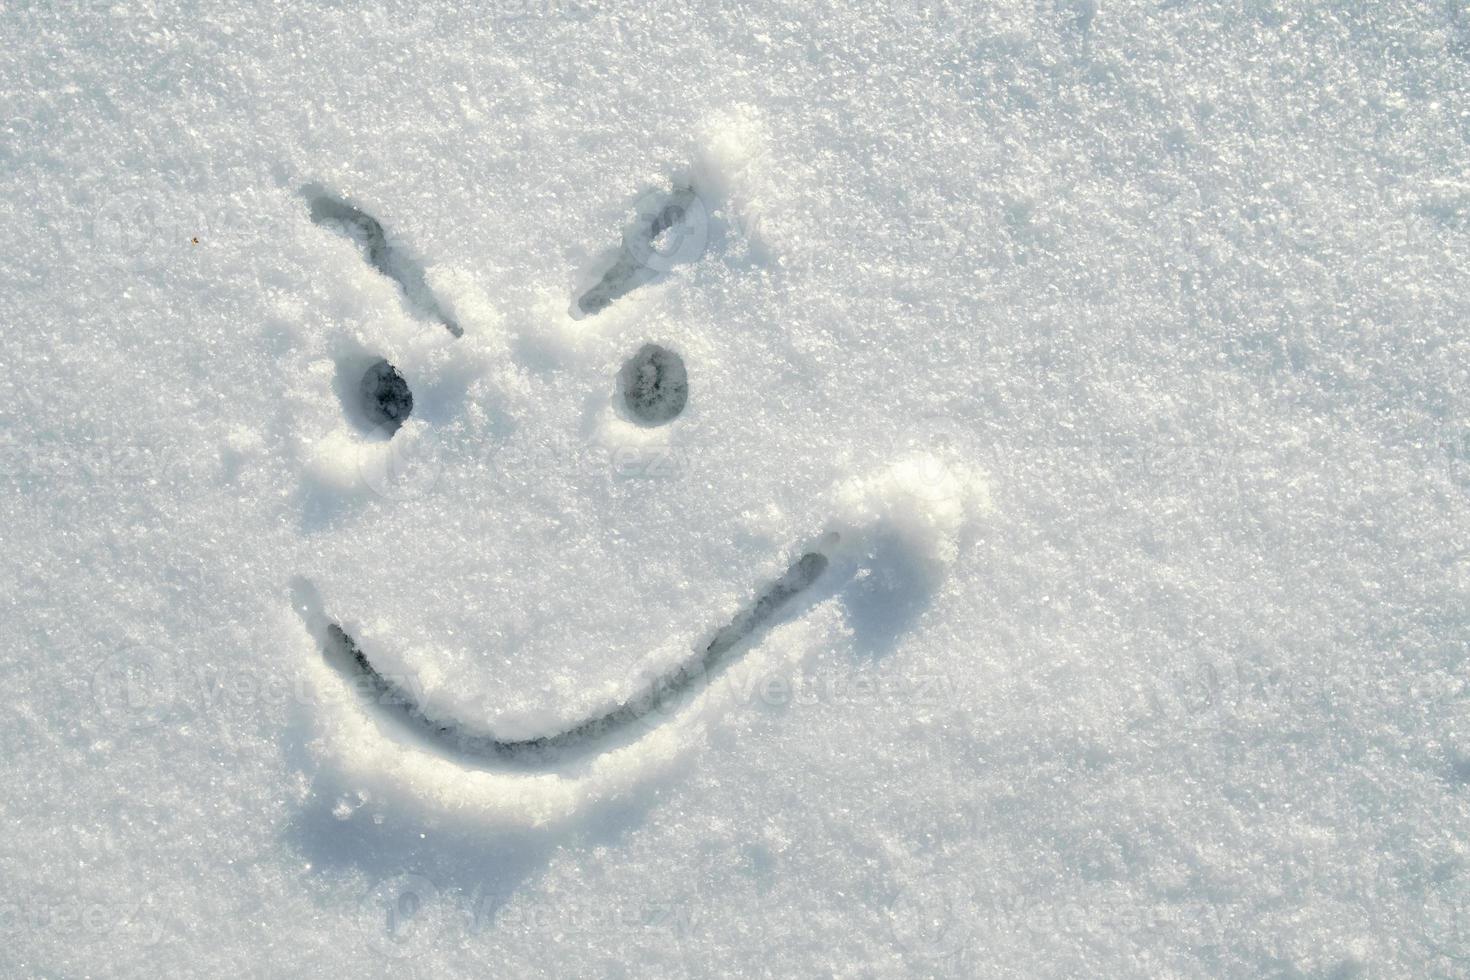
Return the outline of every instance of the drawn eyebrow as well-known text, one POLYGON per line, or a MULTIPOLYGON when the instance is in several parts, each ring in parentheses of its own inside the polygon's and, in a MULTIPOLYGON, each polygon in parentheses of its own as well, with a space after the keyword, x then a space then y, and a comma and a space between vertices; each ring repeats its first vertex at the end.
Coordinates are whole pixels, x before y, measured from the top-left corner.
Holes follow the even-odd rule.
POLYGON ((563 761, 570 749, 598 755, 631 727, 672 700, 697 692, 736 659, 735 653, 750 640, 789 617, 793 601, 810 589, 830 567, 827 551, 837 543, 835 531, 794 560, 783 574, 760 590, 752 600, 714 634, 684 663, 676 666, 628 699, 610 710, 551 735, 526 739, 502 739, 464 723, 448 723, 428 717, 417 699, 405 686, 379 671, 347 632, 326 616, 313 586, 302 578, 293 583, 293 603, 319 641, 324 658, 350 686, 371 696, 363 700, 381 717, 398 724, 442 753, 470 765, 489 761, 537 765, 563 761))
POLYGON ((300 191, 308 202, 312 223, 336 231, 353 240, 363 249, 365 259, 372 268, 395 283, 411 311, 421 318, 439 322, 456 338, 463 336, 463 329, 445 310, 426 282, 424 267, 393 238, 376 218, 316 185, 308 185, 300 191))
MULTIPOLYGON (((707 219, 704 202, 692 186, 680 185, 667 194, 644 196, 642 211, 624 232, 623 241, 606 269, 594 284, 575 298, 572 315, 579 317, 596 315, 618 300, 642 286, 660 280, 673 265, 688 261, 697 256, 673 254, 665 256, 656 249, 661 236, 672 234, 681 239, 691 233, 702 236, 704 228, 690 229, 688 222, 700 223, 707 219)), ((702 252, 702 238, 700 247, 690 251, 702 252)))

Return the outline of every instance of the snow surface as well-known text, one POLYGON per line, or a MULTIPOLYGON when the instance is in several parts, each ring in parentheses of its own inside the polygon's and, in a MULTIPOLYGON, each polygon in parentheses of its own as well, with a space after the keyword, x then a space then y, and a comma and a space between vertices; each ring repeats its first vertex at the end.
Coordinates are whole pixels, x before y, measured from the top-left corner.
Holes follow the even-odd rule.
POLYGON ((419 3, 357 6, 0 2, 0 523, 0 674, 10 697, 0 720, 0 976, 47 977, 1273 976, 1470 977, 1470 8, 1460 1, 1348 3, 901 0, 878 5, 512 0, 483 10, 419 3), (832 560, 817 581, 678 695, 566 756, 465 758, 374 701, 322 641, 334 623, 440 727, 511 741, 553 736, 632 702, 722 634, 808 548, 832 560), (647 342, 678 352, 688 371, 688 404, 667 424, 646 425, 620 404, 619 372, 647 342), (408 382, 413 413, 391 437, 363 406, 362 375, 384 359, 408 382))

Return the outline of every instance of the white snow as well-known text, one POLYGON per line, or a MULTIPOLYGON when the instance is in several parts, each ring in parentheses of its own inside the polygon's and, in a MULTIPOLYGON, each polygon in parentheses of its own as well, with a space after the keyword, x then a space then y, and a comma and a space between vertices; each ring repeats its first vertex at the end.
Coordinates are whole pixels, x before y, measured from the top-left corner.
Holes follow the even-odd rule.
POLYGON ((1470 970, 1470 13, 1463 3, 929 2, 610 5, 592 0, 516 0, 478 11, 448 4, 35 3, 0 3, 0 631, 0 767, 0 976, 695 976, 1460 977, 1470 970), (688 404, 666 425, 645 425, 621 404, 619 370, 647 342, 677 353, 688 372, 688 404), (360 379, 385 358, 409 384, 413 414, 392 436, 367 421, 360 379), (637 715, 562 752, 474 754, 447 742, 550 738, 628 705, 637 715), (827 567, 709 671, 699 653, 762 610, 807 553, 827 567), (406 287, 375 270, 364 229, 312 220, 312 196, 327 195, 378 221, 406 287), (334 623, 415 707, 401 712, 327 638, 334 623))

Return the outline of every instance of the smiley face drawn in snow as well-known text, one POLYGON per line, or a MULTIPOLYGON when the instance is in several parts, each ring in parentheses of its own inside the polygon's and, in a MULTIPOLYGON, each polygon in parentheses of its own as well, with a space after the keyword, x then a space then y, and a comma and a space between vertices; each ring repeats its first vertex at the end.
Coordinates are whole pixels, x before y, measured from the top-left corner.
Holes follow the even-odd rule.
POLYGON ((478 300, 471 285, 436 282, 409 244, 394 239, 392 220, 317 185, 303 190, 320 248, 338 258, 356 248, 360 270, 392 308, 380 316, 343 318, 324 338, 308 372, 319 388, 304 400, 297 434, 306 464, 301 489, 306 543, 291 599, 318 646, 317 686, 357 692, 323 707, 322 744, 352 775, 457 809, 486 809, 542 822, 623 788, 688 744, 689 719, 728 693, 710 682, 784 626, 818 637, 817 614, 870 559, 874 534, 910 541, 919 566, 939 575, 976 500, 975 481, 924 458, 834 487, 813 435, 825 422, 808 408, 821 373, 800 370, 761 278, 728 257, 740 234, 717 174, 697 168, 638 199, 621 245, 596 261, 570 297, 550 289, 508 311, 478 300))

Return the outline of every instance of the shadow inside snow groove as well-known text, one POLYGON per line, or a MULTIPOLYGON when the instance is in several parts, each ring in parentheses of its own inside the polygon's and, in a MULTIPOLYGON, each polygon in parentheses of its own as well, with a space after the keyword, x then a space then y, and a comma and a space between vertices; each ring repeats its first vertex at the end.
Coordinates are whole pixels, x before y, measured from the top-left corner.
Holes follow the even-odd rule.
POLYGON ((424 267, 390 238, 383 226, 377 219, 315 185, 309 185, 301 190, 308 201, 312 223, 340 231, 363 247, 366 260, 372 268, 398 285, 408 305, 420 316, 439 322, 456 337, 462 336, 464 330, 445 311, 426 283, 424 267))
POLYGON ((399 724, 401 730, 451 759, 471 768, 483 768, 487 763, 530 767, 547 766, 601 753, 632 741, 661 719, 647 720, 657 712, 668 712, 699 691, 734 659, 737 650, 792 614, 794 601, 809 591, 828 569, 831 561, 824 550, 837 542, 836 534, 829 534, 819 546, 805 552, 699 649, 691 659, 655 680, 631 699, 605 713, 553 735, 521 740, 503 740, 465 724, 449 724, 429 718, 411 692, 375 667, 350 635, 326 617, 313 587, 302 578, 293 583, 293 603, 318 640, 328 663, 360 694, 369 710, 399 724))
POLYGON ((576 299, 572 313, 575 318, 596 315, 616 301, 643 286, 661 279, 673 266, 695 260, 703 254, 707 232, 708 215, 703 201, 692 187, 682 186, 665 195, 649 194, 640 203, 638 216, 627 230, 611 264, 596 282, 576 299))

